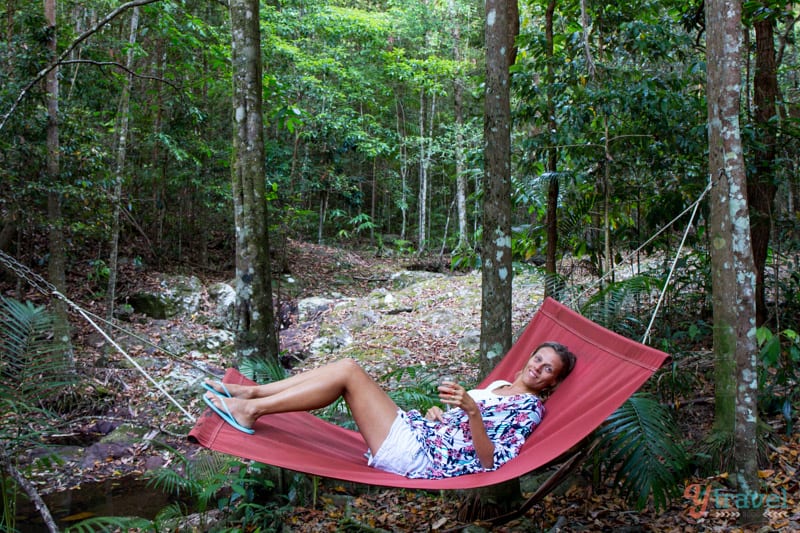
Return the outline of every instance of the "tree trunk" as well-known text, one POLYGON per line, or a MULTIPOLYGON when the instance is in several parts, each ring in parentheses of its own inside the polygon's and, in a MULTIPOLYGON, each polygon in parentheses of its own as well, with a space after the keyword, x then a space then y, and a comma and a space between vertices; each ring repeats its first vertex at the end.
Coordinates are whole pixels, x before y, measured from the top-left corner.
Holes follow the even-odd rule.
POLYGON ((258 0, 230 0, 232 43, 234 129, 232 175, 236 233, 236 352, 240 361, 246 358, 278 359, 278 346, 272 299, 269 244, 266 206, 264 140, 262 110, 262 73, 258 0))
POLYGON ((133 46, 136 42, 139 22, 139 9, 137 5, 132 11, 129 40, 130 46, 127 52, 126 65, 128 72, 120 97, 117 121, 117 152, 114 185, 112 196, 113 209, 112 228, 109 262, 109 276, 106 297, 106 311, 108 320, 113 319, 118 263, 121 201, 126 157, 127 139, 129 128, 129 109, 130 95, 133 78, 131 73, 133 68, 134 52, 133 46))
MULTIPOLYGON (((751 245, 745 170, 739 120, 741 61, 741 4, 735 0, 708 0, 706 4, 707 54, 707 90, 709 137, 709 170, 712 181, 710 222, 715 362, 715 415, 714 430, 723 442, 733 442, 733 460, 738 494, 756 494, 760 491, 757 470, 757 401, 758 391, 755 326, 755 275, 751 245)), ((762 510, 741 508, 740 523, 749 524, 763 522, 762 510)))
POLYGON ((510 138, 510 113, 509 36, 508 4, 511 0, 489 0, 486 4, 487 23, 486 28, 486 85, 484 121, 484 141, 485 177, 484 182, 482 258, 482 299, 480 355, 482 375, 486 375, 510 348, 512 335, 511 326, 511 299, 512 277, 511 237, 510 138))
POLYGON ((408 169, 408 161, 405 130, 405 117, 401 101, 398 97, 396 105, 396 128, 399 141, 399 171, 401 179, 400 195, 401 193, 400 208, 402 217, 401 221, 400 240, 406 240, 407 216, 408 208, 407 191, 408 169))
MULTIPOLYGON (((512 342, 512 325, 511 321, 512 293, 510 150, 511 115, 510 110, 510 78, 509 67, 513 59, 515 34, 513 28, 519 25, 509 17, 516 12, 516 0, 487 0, 485 33, 486 45, 486 91, 484 97, 484 156, 485 162, 483 208, 483 232, 481 252, 482 268, 482 281, 480 359, 481 375, 486 375, 510 349, 512 342)), ((485 518, 507 512, 520 498, 519 480, 515 480, 479 490, 466 501, 459 514, 466 519, 485 518)))
POLYGON ((754 115, 757 138, 754 166, 756 171, 749 177, 747 191, 750 208, 750 219, 753 253, 756 275, 756 307, 757 325, 761 325, 767 320, 768 312, 765 296, 765 270, 773 219, 772 214, 774 201, 777 190, 775 178, 776 138, 776 126, 773 122, 777 114, 776 104, 779 94, 773 30, 775 20, 771 17, 754 21, 756 40, 756 64, 754 80, 754 115))
MULTIPOLYGON (((559 191, 559 179, 557 175, 558 151, 554 142, 548 150, 546 170, 549 176, 545 223, 547 237, 545 267, 546 277, 545 296, 557 296, 559 287, 556 262, 558 245, 558 220, 557 215, 559 191)), ((558 126, 555 117, 556 109, 550 92, 553 86, 554 78, 552 59, 554 52, 554 38, 553 19, 556 4, 556 0, 550 0, 547 7, 545 17, 546 57, 548 58, 546 74, 548 121, 548 130, 552 135, 558 126)))
MULTIPOLYGON (((66 242, 63 231, 62 202, 60 175, 59 107, 59 91, 58 68, 53 68, 45 76, 47 119, 46 133, 47 143, 47 157, 46 168, 48 179, 48 196, 49 248, 48 273, 49 280, 59 292, 66 295, 66 242)), ((56 319, 55 334, 65 346, 71 347, 68 317, 66 305, 61 299, 55 298, 52 303, 56 319)), ((44 0, 44 14, 48 29, 48 50, 53 58, 57 57, 56 0, 44 0)), ((75 368, 71 348, 68 348, 65 355, 69 361, 69 368, 75 368)))
POLYGON ((426 235, 427 223, 426 218, 427 210, 428 175, 427 177, 428 163, 425 138, 425 107, 424 88, 420 88, 419 129, 419 179, 418 202, 418 253, 422 253, 426 246, 426 235))
MULTIPOLYGON (((458 242, 455 250, 464 251, 469 248, 469 242, 467 226, 467 217, 466 200, 467 192, 465 172, 464 141, 463 129, 464 125, 463 114, 463 96, 464 80, 459 74, 454 80, 454 119, 456 130, 455 149, 456 195, 456 201, 458 224, 458 242)), ((460 64, 463 59, 463 54, 461 48, 461 27, 454 1, 450 0, 449 9, 452 20, 453 56, 455 63, 460 64)))

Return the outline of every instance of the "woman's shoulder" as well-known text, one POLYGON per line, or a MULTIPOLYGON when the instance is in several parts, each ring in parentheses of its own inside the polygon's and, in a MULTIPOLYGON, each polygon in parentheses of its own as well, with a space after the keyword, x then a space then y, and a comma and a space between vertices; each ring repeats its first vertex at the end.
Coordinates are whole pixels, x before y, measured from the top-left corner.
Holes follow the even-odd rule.
POLYGON ((507 386, 511 386, 511 382, 504 380, 496 380, 492 382, 486 387, 485 386, 485 390, 492 391, 501 387, 507 386))

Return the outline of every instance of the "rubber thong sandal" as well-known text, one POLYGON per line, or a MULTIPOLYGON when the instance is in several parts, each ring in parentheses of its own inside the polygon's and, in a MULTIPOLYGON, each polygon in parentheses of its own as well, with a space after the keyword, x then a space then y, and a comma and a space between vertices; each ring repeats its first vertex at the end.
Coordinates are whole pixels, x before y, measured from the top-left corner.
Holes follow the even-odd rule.
POLYGON ((240 431, 251 435, 255 433, 254 429, 246 427, 238 423, 228 409, 224 399, 219 393, 218 397, 225 411, 223 411, 216 406, 212 400, 205 395, 203 395, 203 399, 208 406, 210 408, 228 424, 234 428, 240 431))
POLYGON ((218 380, 214 382, 222 388, 222 392, 205 382, 202 383, 202 387, 208 391, 218 395, 219 396, 224 397, 231 398, 232 396, 225 385, 222 381, 218 380))

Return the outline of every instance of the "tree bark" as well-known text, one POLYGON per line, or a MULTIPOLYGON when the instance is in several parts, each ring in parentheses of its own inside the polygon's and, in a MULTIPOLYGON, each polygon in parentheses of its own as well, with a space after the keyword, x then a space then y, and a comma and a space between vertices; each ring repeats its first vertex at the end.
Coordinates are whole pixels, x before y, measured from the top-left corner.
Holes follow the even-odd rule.
MULTIPOLYGON (((482 212, 483 230, 481 251, 482 279, 480 357, 481 374, 486 375, 510 349, 512 342, 511 310, 512 306, 511 205, 510 167, 511 163, 510 146, 511 117, 510 106, 510 64, 514 61, 513 52, 518 22, 509 18, 516 10, 516 0, 487 0, 485 33, 486 47, 486 91, 484 97, 484 190, 482 212)), ((466 502, 458 514, 465 519, 487 518, 507 512, 521 496, 519 481, 515 480, 478 490, 466 502)))
POLYGON ((258 0, 230 0, 232 42, 234 130, 232 172, 236 235, 236 353, 240 361, 247 358, 278 359, 278 346, 272 298, 268 227, 266 203, 264 141, 262 110, 262 72, 258 0))
MULTIPOLYGON (((755 278, 746 190, 747 186, 739 120, 741 61, 741 3, 736 0, 706 0, 707 52, 707 93, 709 133, 709 169, 712 181, 710 222, 715 364, 715 416, 714 429, 723 442, 732 441, 736 485, 738 494, 755 494, 759 492, 757 457, 757 398, 758 394, 755 301, 755 278)), ((740 523, 750 524, 763 522, 762 509, 741 508, 740 523)))
POLYGON ((420 90, 419 129, 420 133, 419 138, 419 168, 418 211, 418 253, 423 253, 426 247, 427 233, 427 203, 428 181, 429 156, 426 148, 425 125, 425 91, 423 87, 420 90))
POLYGON ((133 46, 136 42, 139 22, 139 8, 135 7, 132 12, 130 26, 129 42, 130 46, 127 51, 126 66, 128 72, 122 91, 118 108, 117 127, 117 153, 115 170, 114 185, 112 196, 113 207, 112 228, 109 263, 109 276, 106 297, 106 311, 108 321, 113 318, 114 310, 118 264, 120 224, 121 201, 129 126, 129 111, 130 95, 133 77, 131 73, 133 68, 134 52, 133 46))
MULTIPOLYGON (((458 225, 458 242, 455 250, 466 251, 469 247, 469 242, 467 226, 467 211, 466 206, 467 186, 465 174, 463 104, 464 80, 461 75, 457 75, 454 80, 454 119, 456 130, 456 136, 454 149, 456 180, 456 201, 458 225)), ((453 39, 453 59, 459 65, 463 60, 463 53, 461 49, 461 26, 454 0, 450 0, 449 6, 453 27, 451 34, 453 39)))
POLYGON ((757 139, 754 165, 756 171, 749 176, 747 191, 750 208, 750 219, 753 253, 756 275, 756 309, 757 325, 765 324, 768 316, 765 294, 765 270, 773 218, 772 214, 774 201, 777 190, 775 178, 776 134, 777 103, 779 94, 774 37, 774 18, 768 17, 754 21, 756 40, 756 63, 754 79, 754 115, 757 139))
MULTIPOLYGON (((557 272, 558 226, 558 215, 559 179, 557 174, 558 152, 554 142, 547 151, 547 163, 546 170, 549 176, 545 223, 547 239, 546 248, 545 270, 546 274, 545 296, 557 296, 559 286, 557 272)), ((546 74, 548 121, 548 131, 552 136, 555 132, 557 127, 555 106, 551 93, 554 80, 554 74, 551 60, 554 54, 554 36, 553 19, 556 4, 556 0, 550 0, 545 13, 545 24, 546 56, 548 60, 546 74)))
POLYGON ((484 158, 485 162, 483 211, 482 264, 482 300, 480 353, 481 357, 481 373, 485 376, 511 347, 511 304, 512 270, 511 244, 510 131, 511 126, 509 57, 513 36, 509 38, 510 22, 507 15, 512 11, 508 5, 512 0, 487 0, 486 5, 486 89, 484 105, 484 158))
MULTIPOLYGON (((47 204, 49 228, 49 249, 48 274, 49 280, 61 294, 66 294, 66 241, 64 235, 62 209, 62 196, 60 178, 59 103, 59 92, 58 69, 54 68, 47 72, 45 77, 47 118, 46 134, 47 142, 47 158, 46 167, 48 182, 47 204)), ((68 316, 66 305, 60 298, 54 298, 53 305, 55 317, 55 335, 67 348, 65 354, 70 368, 74 368, 74 361, 72 355, 68 316)), ((47 24, 48 49, 53 57, 57 54, 56 0, 45 0, 44 5, 45 20, 47 24)))

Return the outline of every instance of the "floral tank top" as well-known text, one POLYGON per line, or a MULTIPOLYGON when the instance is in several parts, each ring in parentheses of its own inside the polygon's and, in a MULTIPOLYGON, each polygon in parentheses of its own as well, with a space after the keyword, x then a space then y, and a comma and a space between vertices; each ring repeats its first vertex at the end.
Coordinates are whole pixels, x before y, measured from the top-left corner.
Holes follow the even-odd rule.
POLYGON ((426 471, 414 476, 432 479, 450 477, 496 469, 517 455, 525 440, 542 420, 545 410, 541 400, 534 394, 500 396, 490 392, 498 384, 494 383, 488 388, 470 392, 479 407, 488 436, 495 446, 493 469, 485 469, 481 464, 474 449, 467 413, 458 408, 443 412, 442 421, 427 420, 419 410, 408 410, 404 415, 417 439, 422 445, 431 461, 431 465, 426 471))

